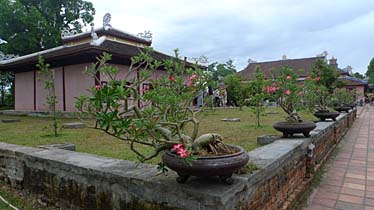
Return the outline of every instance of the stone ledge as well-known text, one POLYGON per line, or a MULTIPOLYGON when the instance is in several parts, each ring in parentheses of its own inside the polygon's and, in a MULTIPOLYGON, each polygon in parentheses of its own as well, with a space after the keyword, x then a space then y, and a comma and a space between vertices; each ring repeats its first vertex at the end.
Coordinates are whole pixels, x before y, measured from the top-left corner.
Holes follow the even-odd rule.
POLYGON ((20 183, 26 190, 39 194, 46 194, 51 203, 56 203, 78 209, 99 209, 103 207, 121 209, 153 209, 158 208, 167 209, 229 210, 248 205, 260 205, 260 209, 265 209, 276 206, 283 206, 288 198, 288 193, 295 191, 297 185, 303 181, 303 171, 307 148, 310 143, 320 142, 325 133, 340 125, 342 121, 352 119, 348 116, 356 113, 352 112, 341 115, 336 122, 323 122, 317 124, 317 130, 313 131, 310 138, 294 138, 282 139, 270 144, 256 149, 248 153, 250 161, 258 165, 261 169, 252 174, 234 175, 234 184, 230 186, 224 185, 215 179, 193 178, 185 184, 179 184, 175 182, 176 174, 168 171, 167 176, 159 175, 156 166, 109 158, 88 154, 57 149, 43 149, 13 145, 0 142, 0 178, 14 180, 20 183), (294 177, 295 181, 292 186, 288 183, 294 180, 278 180, 287 173, 292 166, 295 173, 299 173, 300 177, 294 177), (282 190, 272 193, 273 181, 281 181, 279 187, 285 188, 286 195, 279 196, 282 190), (65 195, 65 190, 70 190, 71 195, 65 195), (271 196, 275 196, 276 203, 272 202, 271 196), (91 206, 93 202, 97 206, 91 206))

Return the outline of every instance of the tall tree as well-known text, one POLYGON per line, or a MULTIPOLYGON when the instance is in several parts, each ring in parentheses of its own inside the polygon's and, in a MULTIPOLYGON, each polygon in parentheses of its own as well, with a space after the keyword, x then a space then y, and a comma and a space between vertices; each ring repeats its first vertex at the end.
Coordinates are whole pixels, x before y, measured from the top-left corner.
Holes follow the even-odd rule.
POLYGON ((241 84, 240 77, 234 74, 229 74, 224 78, 224 82, 227 90, 227 100, 230 105, 238 105, 240 100, 241 100, 241 84))
POLYGON ((335 68, 331 66, 325 61, 321 59, 318 59, 312 67, 312 72, 311 76, 314 78, 318 78, 319 79, 318 83, 326 87, 331 94, 335 89, 335 88, 343 86, 339 80, 338 81, 339 73, 335 68))
POLYGON ((218 81, 219 77, 223 78, 230 74, 232 74, 236 72, 236 68, 234 64, 233 63, 234 61, 230 59, 226 63, 222 63, 220 64, 217 62, 215 62, 209 65, 208 67, 208 71, 211 72, 212 76, 212 80, 218 81))
POLYGON ((84 26, 93 21, 93 15, 96 13, 91 2, 80 0, 0 0, 0 37, 8 42, 0 46, 0 51, 2 51, 6 54, 12 54, 23 55, 50 48, 60 45, 62 41, 61 36, 62 31, 73 31, 81 32, 84 26))
POLYGON ((374 57, 373 57, 370 62, 368 66, 368 68, 365 75, 369 78, 368 83, 370 84, 374 84, 374 57))
MULTIPOLYGON (((10 91, 10 89, 12 86, 14 75, 10 72, 0 72, 0 106, 8 106, 12 104, 6 104, 5 101, 5 97, 7 93, 7 91, 10 91)), ((9 92, 8 93, 9 95, 9 92)))
POLYGON ((355 72, 353 75, 353 77, 360 79, 365 79, 365 76, 359 73, 360 72, 355 72))

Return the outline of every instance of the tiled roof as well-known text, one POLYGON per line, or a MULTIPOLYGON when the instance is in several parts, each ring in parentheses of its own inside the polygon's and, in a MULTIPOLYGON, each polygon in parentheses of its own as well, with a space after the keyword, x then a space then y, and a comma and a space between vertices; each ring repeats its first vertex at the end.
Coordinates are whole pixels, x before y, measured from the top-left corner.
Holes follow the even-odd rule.
POLYGON ((324 57, 309 57, 311 58, 291 59, 281 60, 275 61, 261 62, 251 63, 243 70, 237 73, 239 74, 243 80, 249 80, 254 78, 255 70, 258 65, 261 69, 266 78, 272 78, 273 76, 276 77, 280 74, 280 70, 279 72, 280 67, 288 67, 294 70, 296 74, 300 77, 305 77, 309 75, 312 71, 312 67, 315 62, 319 59, 324 59, 324 57))
MULTIPOLYGON (((44 59, 53 66, 57 66, 68 65, 87 62, 91 63, 95 62, 95 58, 103 52, 107 52, 113 54, 113 59, 120 62, 129 63, 131 57, 139 53, 143 48, 131 45, 110 40, 105 40, 97 46, 89 43, 85 43, 77 45, 67 46, 61 46, 54 48, 7 60, 3 61, 0 61, 0 71, 29 71, 34 69, 37 62, 39 56, 43 56, 44 59)), ((171 57, 167 55, 156 51, 154 51, 153 55, 155 59, 161 60, 166 59, 171 57)))
MULTIPOLYGON (((112 58, 111 63, 122 64, 129 65, 131 57, 140 53, 144 48, 128 44, 107 39, 104 37, 100 37, 100 39, 104 38, 101 42, 93 44, 94 43, 85 43, 77 45, 67 46, 65 45, 31 54, 3 61, 0 61, 0 71, 10 71, 21 72, 34 70, 39 56, 43 56, 43 57, 47 63, 51 64, 51 67, 63 66, 82 63, 91 63, 96 61, 96 57, 105 52, 112 54, 112 58)), ((154 50, 152 56, 157 60, 163 60, 173 57, 171 56, 154 50)), ((188 63, 186 64, 190 65, 192 64, 188 63)))
MULTIPOLYGON (((97 32, 98 37, 105 36, 112 36, 121 38, 127 40, 133 41, 137 43, 146 44, 144 45, 150 46, 152 42, 150 40, 137 36, 125 31, 110 27, 106 29, 102 27, 102 28, 95 29, 96 34, 97 32)), ((63 37, 63 42, 66 43, 68 42, 80 40, 86 38, 90 38, 91 36, 91 31, 87 31, 79 34, 68 36, 63 37)))
POLYGON ((347 86, 362 86, 362 85, 366 86, 368 85, 368 81, 360 79, 354 77, 348 76, 346 76, 346 75, 339 78, 345 82, 347 86))

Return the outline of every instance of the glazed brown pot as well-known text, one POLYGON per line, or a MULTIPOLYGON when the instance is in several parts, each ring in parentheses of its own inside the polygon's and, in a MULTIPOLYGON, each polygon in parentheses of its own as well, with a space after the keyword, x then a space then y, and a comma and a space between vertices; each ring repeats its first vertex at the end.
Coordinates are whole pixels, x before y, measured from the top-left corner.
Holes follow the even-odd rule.
POLYGON ((335 110, 339 112, 347 112, 348 113, 351 108, 352 107, 346 106, 342 106, 338 107, 334 107, 334 111, 335 110))
POLYGON ((249 157, 246 152, 242 147, 234 145, 227 145, 234 148, 239 152, 233 154, 218 156, 200 156, 195 160, 193 161, 191 166, 185 163, 183 159, 179 157, 179 155, 169 152, 170 151, 165 152, 162 158, 163 163, 169 168, 177 172, 179 176, 177 179, 177 183, 185 183, 190 176, 207 177, 218 176, 223 183, 228 184, 232 184, 233 180, 231 177, 233 173, 241 168, 247 164, 249 160, 249 157))
POLYGON ((277 122, 273 124, 273 128, 283 133, 283 137, 293 136, 293 134, 301 133, 302 134, 306 137, 310 137, 310 131, 311 131, 316 128, 316 124, 313 122, 309 121, 305 121, 305 122, 296 123, 282 122, 277 122))
POLYGON ((321 121, 325 121, 327 119, 333 119, 331 120, 336 121, 336 117, 337 117, 341 114, 338 112, 333 112, 327 111, 325 112, 315 112, 313 115, 321 120, 321 121))
POLYGON ((351 103, 349 106, 351 107, 351 109, 355 108, 357 105, 355 103, 351 103))

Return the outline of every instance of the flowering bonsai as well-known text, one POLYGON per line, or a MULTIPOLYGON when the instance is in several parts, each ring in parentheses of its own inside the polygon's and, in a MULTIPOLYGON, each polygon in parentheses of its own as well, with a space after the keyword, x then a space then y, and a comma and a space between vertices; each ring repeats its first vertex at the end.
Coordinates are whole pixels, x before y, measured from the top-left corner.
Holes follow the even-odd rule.
MULTIPOLYGON (((122 140, 129 142, 130 148, 138 157, 140 161, 145 161, 156 157, 166 151, 171 153, 188 167, 192 167, 199 156, 209 155, 208 156, 233 154, 239 152, 238 148, 224 143, 222 138, 219 134, 211 133, 199 135, 199 116, 203 109, 196 110, 190 106, 201 90, 205 90, 208 76, 199 66, 188 63, 179 59, 178 50, 175 51, 175 57, 162 61, 156 60, 151 56, 153 52, 151 48, 146 48, 137 55, 131 58, 131 64, 125 76, 120 77, 120 72, 118 68, 108 64, 111 59, 111 55, 105 53, 85 71, 99 81, 96 76, 100 74, 100 78, 108 78, 105 82, 90 89, 92 95, 79 97, 75 106, 81 111, 92 113, 96 118, 96 128, 101 130, 110 135, 122 140), (139 149, 139 145, 151 147, 151 152, 139 149), (156 71, 162 75, 156 79, 152 79, 156 71), (192 129, 191 133, 185 128, 189 125, 192 129)), ((163 163, 158 164, 163 167, 163 163)))
POLYGON ((297 75, 289 68, 281 67, 280 74, 276 80, 269 88, 270 92, 273 92, 273 96, 276 100, 278 104, 287 114, 285 122, 277 122, 272 126, 276 129, 282 132, 284 137, 291 136, 295 133, 301 133, 308 138, 310 130, 312 130, 317 126, 312 122, 304 122, 301 118, 298 113, 302 106, 302 102, 301 100, 303 93, 301 85, 297 85, 297 75))
POLYGON ((301 98, 303 92, 301 87, 297 83, 297 76, 290 68, 282 67, 280 70, 280 74, 276 81, 270 89, 274 92, 274 96, 279 106, 287 113, 286 122, 291 123, 296 123, 303 122, 297 111, 302 107, 301 98))
POLYGON ((311 111, 315 111, 317 113, 326 113, 331 111, 329 107, 331 103, 332 96, 335 89, 341 85, 338 79, 339 74, 334 67, 327 64, 324 60, 320 59, 313 65, 312 70, 313 68, 311 75, 306 77, 304 84, 304 95, 303 99, 311 111))

